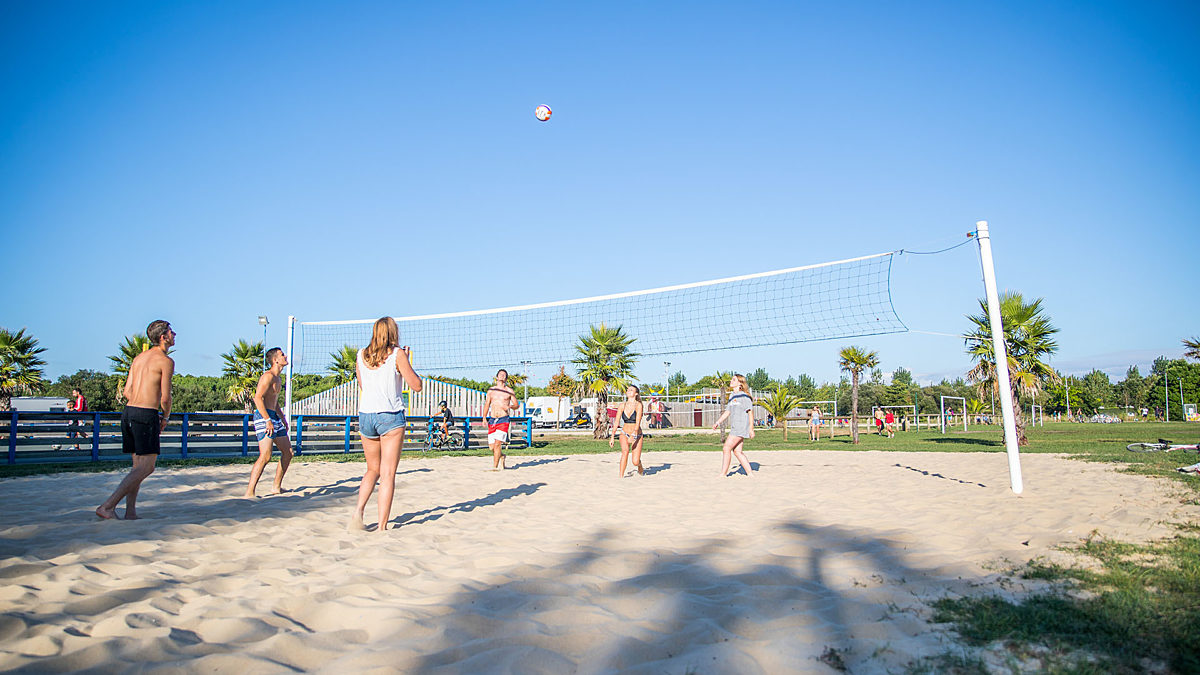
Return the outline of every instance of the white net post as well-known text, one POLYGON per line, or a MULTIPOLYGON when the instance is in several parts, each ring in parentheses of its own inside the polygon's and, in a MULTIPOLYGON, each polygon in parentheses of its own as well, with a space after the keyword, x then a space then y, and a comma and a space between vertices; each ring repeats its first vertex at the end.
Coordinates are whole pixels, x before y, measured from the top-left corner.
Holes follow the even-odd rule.
POLYGON ((293 383, 292 382, 294 351, 294 337, 295 317, 289 314, 287 328, 287 353, 288 363, 286 371, 285 398, 285 402, 284 417, 288 425, 289 430, 294 429, 293 419, 291 414, 292 406, 293 383))
POLYGON ((978 241, 988 309, 990 327, 992 332, 993 354, 996 364, 996 376, 1003 420, 1004 437, 1009 466, 1011 490, 1016 494, 1023 493, 1023 487, 1016 430, 1007 354, 1003 330, 988 223, 981 220, 976 223, 978 241))

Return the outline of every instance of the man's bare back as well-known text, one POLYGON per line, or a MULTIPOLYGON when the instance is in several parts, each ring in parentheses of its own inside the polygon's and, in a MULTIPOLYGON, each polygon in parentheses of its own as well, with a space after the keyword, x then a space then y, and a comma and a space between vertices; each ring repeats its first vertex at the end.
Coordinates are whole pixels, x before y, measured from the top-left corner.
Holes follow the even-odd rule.
POLYGON ((136 356, 132 362, 123 392, 129 406, 154 410, 162 409, 164 427, 170 412, 172 403, 171 388, 171 379, 174 368, 174 362, 161 347, 153 347, 136 356))

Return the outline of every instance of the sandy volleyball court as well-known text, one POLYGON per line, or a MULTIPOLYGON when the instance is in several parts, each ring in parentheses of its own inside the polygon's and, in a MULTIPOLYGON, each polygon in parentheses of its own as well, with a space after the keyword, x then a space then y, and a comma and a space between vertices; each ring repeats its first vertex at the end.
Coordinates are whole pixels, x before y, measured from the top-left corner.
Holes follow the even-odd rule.
POLYGON ((65 474, 3 480, 0 493, 0 668, 60 671, 286 672, 290 671, 760 673, 831 670, 817 658, 832 647, 853 671, 890 669, 953 647, 952 635, 927 623, 927 600, 995 583, 999 561, 1021 562, 1093 532, 1134 542, 1169 535, 1169 523, 1197 519, 1197 508, 1181 506, 1169 482, 1118 473, 1113 467, 1042 455, 1024 456, 1026 495, 1011 495, 1003 454, 839 452, 749 452, 763 466, 757 478, 717 479, 719 453, 648 452, 647 477, 617 480, 614 456, 511 458, 512 471, 486 472, 487 458, 434 458, 402 461, 391 533, 351 533, 346 527, 363 464, 294 464, 288 482, 295 492, 251 501, 242 499, 248 465, 160 470, 147 480, 139 500, 140 522, 103 522, 91 512, 116 485, 120 474, 65 474))

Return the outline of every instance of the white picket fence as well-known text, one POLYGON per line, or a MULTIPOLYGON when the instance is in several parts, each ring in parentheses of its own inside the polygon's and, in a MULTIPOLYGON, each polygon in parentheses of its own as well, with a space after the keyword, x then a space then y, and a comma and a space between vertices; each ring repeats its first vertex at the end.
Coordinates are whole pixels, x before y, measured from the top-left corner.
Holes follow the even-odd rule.
MULTIPOLYGON (((425 377, 421 392, 406 392, 407 414, 411 416, 428 416, 437 412, 439 402, 445 400, 455 417, 482 416, 485 397, 483 392, 425 377)), ((356 379, 293 403, 290 415, 333 415, 350 416, 357 415, 359 391, 356 379)))

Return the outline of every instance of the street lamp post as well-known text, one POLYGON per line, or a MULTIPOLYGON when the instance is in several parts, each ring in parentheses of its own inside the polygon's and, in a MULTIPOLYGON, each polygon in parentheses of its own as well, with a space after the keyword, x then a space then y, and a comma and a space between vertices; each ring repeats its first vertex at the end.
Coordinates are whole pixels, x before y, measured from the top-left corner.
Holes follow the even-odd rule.
POLYGON ((269 368, 266 358, 266 353, 267 327, 269 323, 268 317, 264 315, 258 315, 258 323, 263 326, 264 336, 263 344, 264 350, 264 370, 269 368))
POLYGON ((670 392, 670 375, 669 371, 670 367, 670 362, 664 362, 664 370, 666 377, 665 382, 666 392, 666 396, 669 400, 670 392))

